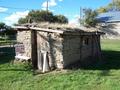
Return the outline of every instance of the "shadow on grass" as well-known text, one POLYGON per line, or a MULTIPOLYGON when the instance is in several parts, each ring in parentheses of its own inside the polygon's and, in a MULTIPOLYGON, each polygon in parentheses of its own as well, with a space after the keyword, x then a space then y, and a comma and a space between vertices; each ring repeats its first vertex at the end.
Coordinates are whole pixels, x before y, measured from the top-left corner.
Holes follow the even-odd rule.
POLYGON ((13 63, 15 58, 14 59, 15 55, 15 52, 14 47, 3 47, 5 48, 0 48, 0 52, 2 52, 0 55, 0 65, 3 65, 1 67, 3 68, 0 68, 0 71, 31 71, 32 69, 32 67, 30 63, 22 63, 17 65, 13 63))
POLYGON ((99 60, 97 61, 93 64, 87 65, 83 65, 79 63, 81 62, 78 62, 71 67, 70 66, 70 70, 72 67, 73 70, 77 69, 92 70, 102 70, 106 72, 106 70, 116 69, 120 69, 120 51, 102 51, 102 60, 99 60))
MULTIPOLYGON (((120 69, 120 51, 104 51, 102 52, 102 60, 96 64, 92 66, 92 65, 90 69, 93 69, 93 70, 110 70, 110 69, 120 69)), ((86 69, 87 69, 87 68, 86 69)), ((88 68, 89 69, 89 68, 88 68)))
POLYGON ((30 71, 32 69, 0 69, 0 71, 30 71))
POLYGON ((120 69, 120 51, 103 51, 103 58, 104 64, 103 65, 103 69, 107 69, 105 70, 110 69, 120 69))
MULTIPOLYGON (((120 69, 120 51, 102 51, 102 60, 100 61, 96 61, 98 62, 91 65, 87 65, 83 66, 85 65, 80 65, 80 63, 78 63, 74 64, 71 68, 68 68, 74 70, 78 69, 91 70, 100 70, 104 71, 101 73, 104 75, 109 72, 109 70, 113 69, 118 70, 116 69, 120 69)), ((15 56, 14 52, 14 48, 5 48, 1 50, 9 53, 3 54, 5 55, 0 56, 0 64, 11 63, 12 60, 14 60, 14 54, 15 56)), ((18 69, 16 68, 10 69, 1 69, 0 71, 28 71, 32 69, 28 67, 23 67, 26 69, 20 69, 22 68, 18 69)))
POLYGON ((3 64, 8 63, 14 60, 15 52, 14 47, 3 47, 5 48, 0 48, 0 64, 3 64))

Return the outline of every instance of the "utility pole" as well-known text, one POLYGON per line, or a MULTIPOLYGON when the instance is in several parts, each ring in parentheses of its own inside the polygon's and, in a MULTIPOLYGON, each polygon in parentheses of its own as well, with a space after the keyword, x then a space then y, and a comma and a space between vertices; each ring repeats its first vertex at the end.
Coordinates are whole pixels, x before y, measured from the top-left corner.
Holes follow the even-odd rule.
POLYGON ((47 1, 46 11, 48 12, 49 4, 48 0, 47 1))
POLYGON ((47 22, 48 18, 47 15, 48 17, 48 12, 49 4, 48 0, 46 2, 47 6, 46 4, 46 17, 45 18, 47 22))
POLYGON ((82 7, 80 7, 80 27, 82 23, 81 19, 82 21, 82 7))
POLYGON ((113 7, 115 10, 115 1, 113 0, 113 7))
POLYGON ((117 10, 116 9, 115 1, 117 0, 113 0, 112 3, 113 1, 113 10, 117 10))

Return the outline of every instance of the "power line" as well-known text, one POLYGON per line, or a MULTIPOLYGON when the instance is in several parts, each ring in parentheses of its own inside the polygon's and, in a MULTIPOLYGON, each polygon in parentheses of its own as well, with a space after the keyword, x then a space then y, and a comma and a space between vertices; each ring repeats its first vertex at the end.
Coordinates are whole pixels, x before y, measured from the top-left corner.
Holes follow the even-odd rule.
POLYGON ((22 9, 26 10, 24 9, 28 10, 32 10, 33 9, 24 8, 20 8, 14 7, 4 6, 0 6, 0 7, 12 9, 22 9))
POLYGON ((48 13, 48 9, 49 5, 48 4, 49 4, 48 0, 47 0, 47 5, 46 10, 48 13))
POLYGON ((1 12, 0 13, 1 14, 7 14, 8 15, 13 13, 1 12))
MULTIPOLYGON (((19 9, 28 10, 32 10, 34 9, 22 8, 14 7, 4 6, 0 6, 0 7, 4 8, 13 9, 19 9)), ((0 14, 9 14, 7 15, 12 14, 14 13, 6 12, 0 12, 0 14)), ((1 0, 0 1, 1 3, 1 0)))
MULTIPOLYGON (((0 14, 4 14, 11 15, 9 14, 13 15, 11 14, 16 14, 18 13, 14 13, 6 12, 0 12, 0 14)), ((25 15, 20 15, 23 16, 25 15)))

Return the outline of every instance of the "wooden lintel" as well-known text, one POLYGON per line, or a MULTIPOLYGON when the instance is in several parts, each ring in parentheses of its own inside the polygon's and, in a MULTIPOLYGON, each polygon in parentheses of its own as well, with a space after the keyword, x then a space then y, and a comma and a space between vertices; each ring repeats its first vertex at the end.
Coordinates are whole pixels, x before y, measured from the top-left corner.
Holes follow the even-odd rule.
POLYGON ((35 30, 43 31, 48 32, 58 33, 62 34, 66 31, 60 30, 56 30, 48 29, 38 28, 34 27, 30 27, 30 29, 35 30))
POLYGON ((48 29, 35 27, 31 27, 19 26, 14 26, 13 28, 20 31, 21 29, 21 31, 26 30, 34 30, 38 31, 49 32, 62 34, 71 35, 100 35, 105 33, 101 32, 97 32, 95 31, 91 32, 87 32, 83 31, 82 32, 76 31, 71 30, 73 31, 70 30, 58 30, 48 29))
POLYGON ((34 27, 30 27, 20 26, 13 26, 15 27, 11 27, 17 30, 34 30, 39 31, 50 32, 63 34, 65 31, 61 30, 57 30, 47 29, 34 27))

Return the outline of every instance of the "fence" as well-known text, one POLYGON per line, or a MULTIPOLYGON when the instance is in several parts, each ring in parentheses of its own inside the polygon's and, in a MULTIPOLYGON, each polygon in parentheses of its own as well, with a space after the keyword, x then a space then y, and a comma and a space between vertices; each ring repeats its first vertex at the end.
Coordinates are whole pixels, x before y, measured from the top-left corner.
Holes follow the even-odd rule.
POLYGON ((14 47, 3 47, 1 48, 0 46, 0 56, 3 55, 15 55, 15 51, 14 47))
POLYGON ((18 42, 16 42, 16 36, 14 35, 11 35, 7 36, 0 36, 0 56, 3 55, 11 55, 9 54, 14 55, 15 55, 15 49, 14 45, 18 42), (9 37, 9 38, 8 39, 8 37, 9 37))

